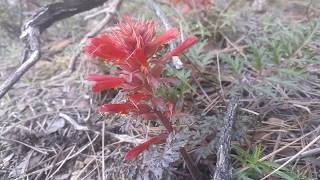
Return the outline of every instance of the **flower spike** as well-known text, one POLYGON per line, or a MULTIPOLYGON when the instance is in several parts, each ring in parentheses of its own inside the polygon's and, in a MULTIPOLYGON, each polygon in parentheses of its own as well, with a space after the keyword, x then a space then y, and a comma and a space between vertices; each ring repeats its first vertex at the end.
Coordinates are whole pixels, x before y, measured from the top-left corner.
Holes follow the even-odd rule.
POLYGON ((89 75, 84 78, 87 80, 94 81, 92 88, 93 92, 100 92, 104 90, 115 88, 120 88, 127 98, 124 103, 106 104, 102 105, 98 110, 100 112, 126 114, 132 115, 149 121, 159 120, 167 131, 167 133, 156 136, 137 146, 132 149, 126 154, 125 159, 130 160, 134 158, 147 149, 153 144, 160 144, 166 142, 168 134, 174 131, 174 127, 171 122, 173 116, 179 114, 175 110, 175 103, 168 100, 167 98, 159 96, 157 92, 159 87, 176 85, 179 80, 174 77, 169 77, 161 76, 164 66, 172 56, 178 56, 197 41, 196 36, 191 36, 183 43, 161 57, 157 59, 156 52, 160 46, 174 39, 178 36, 178 29, 174 28, 171 29, 161 35, 157 36, 156 33, 155 23, 152 21, 133 21, 129 16, 125 16, 123 21, 118 24, 112 32, 92 38, 89 43, 84 49, 87 54, 95 56, 112 63, 117 69, 110 72, 110 75, 89 75))

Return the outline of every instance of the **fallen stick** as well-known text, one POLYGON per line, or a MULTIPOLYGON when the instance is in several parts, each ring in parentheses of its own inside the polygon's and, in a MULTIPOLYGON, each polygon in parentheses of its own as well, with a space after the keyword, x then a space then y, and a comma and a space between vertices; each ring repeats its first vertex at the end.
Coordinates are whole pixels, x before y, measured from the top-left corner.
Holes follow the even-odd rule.
POLYGON ((109 0, 64 0, 63 2, 55 3, 42 7, 36 11, 36 13, 23 25, 22 32, 20 37, 25 44, 24 55, 23 61, 21 66, 12 74, 4 81, 0 87, 0 99, 8 92, 17 81, 39 60, 41 56, 40 45, 40 34, 44 31, 54 23, 61 20, 102 5, 109 0))
POLYGON ((217 158, 216 169, 214 174, 212 178, 214 180, 231 180, 232 178, 232 168, 230 160, 230 149, 231 137, 232 129, 234 122, 234 121, 238 107, 239 99, 238 97, 233 97, 229 103, 227 107, 227 111, 224 118, 224 125, 221 131, 218 146, 217 158))
MULTIPOLYGON (((319 154, 320 154, 320 148, 315 148, 310 150, 309 150, 302 153, 294 159, 293 160, 300 158, 304 158, 312 156, 319 154)), ((292 159, 292 156, 288 156, 290 157, 287 157, 275 160, 276 163, 282 163, 290 159, 291 157, 292 159)))

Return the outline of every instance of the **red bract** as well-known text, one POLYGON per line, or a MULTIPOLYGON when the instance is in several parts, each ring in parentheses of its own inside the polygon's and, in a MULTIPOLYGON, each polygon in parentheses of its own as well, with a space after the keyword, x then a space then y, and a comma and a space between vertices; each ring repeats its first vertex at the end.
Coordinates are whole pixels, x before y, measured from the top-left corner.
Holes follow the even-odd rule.
POLYGON ((169 54, 170 58, 172 56, 177 56, 181 54, 184 50, 188 48, 194 44, 198 41, 198 38, 195 36, 191 36, 189 37, 185 40, 185 41, 170 52, 169 54))
POLYGON ((198 38, 195 36, 191 36, 186 39, 186 40, 171 51, 165 55, 164 54, 163 58, 156 62, 154 67, 153 67, 152 71, 151 71, 154 77, 160 77, 160 76, 167 61, 173 56, 177 56, 179 55, 185 50, 194 44, 198 41, 198 38))
POLYGON ((127 103, 125 104, 106 104, 102 106, 97 110, 100 112, 110 112, 117 113, 128 114, 128 112, 134 108, 131 104, 127 103))
MULTIPOLYGON (((139 20, 133 23, 129 17, 125 17, 123 22, 118 25, 111 33, 98 36, 91 39, 89 45, 85 47, 85 53, 99 57, 106 61, 109 61, 119 69, 111 72, 111 75, 90 75, 85 78, 95 82, 92 87, 94 93, 113 88, 120 88, 127 96, 126 102, 121 104, 106 104, 100 107, 97 111, 112 113, 129 114, 140 117, 146 120, 160 120, 169 133, 174 130, 171 122, 171 118, 174 114, 175 104, 163 97, 157 97, 155 93, 158 87, 165 85, 167 86, 177 83, 177 78, 173 77, 161 77, 161 74, 166 64, 171 57, 180 55, 185 50, 194 44, 198 39, 194 36, 188 37, 183 43, 164 55, 158 59, 154 58, 156 50, 163 44, 177 37, 179 31, 174 28, 157 37, 153 21, 145 21, 139 20)), ((146 149, 152 144, 156 144, 165 142, 167 135, 161 135, 155 137, 140 145, 128 152, 125 159, 132 159, 146 149)))
POLYGON ((100 92, 104 90, 110 89, 118 87, 126 81, 122 78, 114 77, 106 75, 87 75, 85 79, 87 80, 96 81, 93 85, 92 88, 93 92, 100 92))
POLYGON ((134 158, 138 155, 144 151, 149 148, 150 145, 154 144, 158 144, 165 143, 168 135, 166 134, 163 134, 159 135, 150 139, 147 141, 135 147, 128 152, 127 153, 125 157, 125 160, 130 160, 134 158))
POLYGON ((146 94, 142 93, 138 93, 140 92, 134 94, 129 96, 128 99, 133 105, 137 106, 138 103, 142 100, 148 99, 150 96, 146 94))

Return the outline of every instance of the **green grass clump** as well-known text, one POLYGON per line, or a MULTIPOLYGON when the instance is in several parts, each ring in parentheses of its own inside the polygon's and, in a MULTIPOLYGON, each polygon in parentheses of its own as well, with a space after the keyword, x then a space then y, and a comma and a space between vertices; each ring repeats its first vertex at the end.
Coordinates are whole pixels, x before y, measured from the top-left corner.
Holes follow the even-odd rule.
MULTIPOLYGON (((251 180, 258 179, 262 178, 273 171, 273 170, 277 169, 280 165, 274 162, 270 161, 262 161, 260 160, 262 156, 262 149, 261 145, 257 145, 252 151, 250 150, 245 150, 239 146, 234 146, 236 153, 237 154, 233 155, 234 159, 238 161, 242 167, 238 169, 236 169, 234 174, 234 178, 238 180, 251 180)), ((291 170, 287 168, 283 168, 277 172, 272 176, 287 180, 299 180, 306 179, 291 170)))

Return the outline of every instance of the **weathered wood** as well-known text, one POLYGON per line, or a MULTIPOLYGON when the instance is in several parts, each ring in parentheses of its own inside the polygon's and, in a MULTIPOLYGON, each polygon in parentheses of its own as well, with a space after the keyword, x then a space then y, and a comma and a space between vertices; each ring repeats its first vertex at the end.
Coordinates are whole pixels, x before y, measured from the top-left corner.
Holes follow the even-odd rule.
POLYGON ((35 14, 31 17, 31 19, 24 24, 23 30, 24 30, 30 27, 35 27, 39 29, 40 33, 41 33, 46 29, 52 25, 54 23, 61 20, 91 9, 102 5, 109 0, 65 0, 62 2, 60 2, 52 4, 47 5, 38 9, 35 14))
POLYGON ((64 0, 63 2, 55 3, 42 7, 36 11, 36 13, 29 19, 31 20, 26 21, 22 28, 22 32, 20 38, 24 41, 25 45, 24 55, 29 55, 29 57, 22 58, 24 62, 17 70, 6 79, 0 87, 0 99, 4 96, 21 77, 39 60, 41 56, 40 45, 40 34, 54 23, 63 19, 70 17, 74 15, 91 9, 99 6, 109 0, 64 0))
POLYGON ((227 111, 224 118, 224 125, 221 131, 218 146, 217 158, 216 169, 214 174, 212 178, 214 180, 231 180, 232 178, 232 168, 230 160, 230 149, 231 137, 232 129, 234 122, 234 121, 238 107, 239 99, 238 97, 233 97, 235 98, 232 98, 227 107, 227 111))

